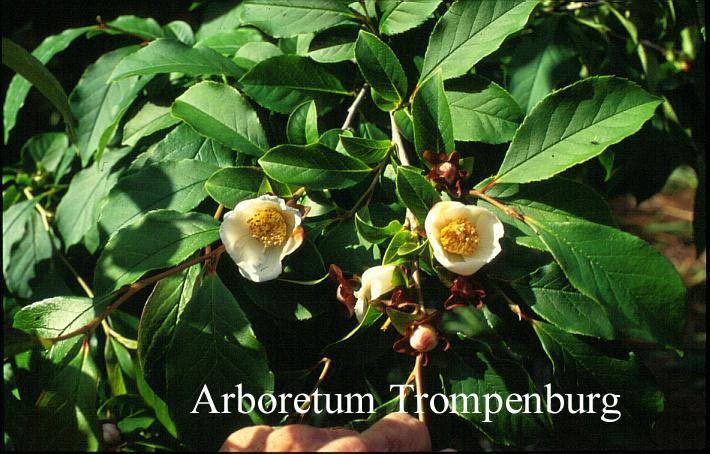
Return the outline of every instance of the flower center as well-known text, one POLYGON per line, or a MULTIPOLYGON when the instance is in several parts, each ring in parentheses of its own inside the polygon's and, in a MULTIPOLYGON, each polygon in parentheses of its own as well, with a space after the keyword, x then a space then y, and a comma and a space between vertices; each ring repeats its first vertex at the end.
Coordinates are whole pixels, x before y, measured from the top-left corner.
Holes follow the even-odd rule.
POLYGON ((252 237, 260 241, 265 247, 278 246, 284 243, 287 236, 287 225, 285 220, 281 213, 277 210, 272 208, 258 209, 255 214, 251 217, 247 221, 252 237))
POLYGON ((479 242, 479 236, 474 225, 470 222, 462 218, 456 218, 440 230, 440 242, 444 250, 451 253, 468 256, 473 254, 479 242))

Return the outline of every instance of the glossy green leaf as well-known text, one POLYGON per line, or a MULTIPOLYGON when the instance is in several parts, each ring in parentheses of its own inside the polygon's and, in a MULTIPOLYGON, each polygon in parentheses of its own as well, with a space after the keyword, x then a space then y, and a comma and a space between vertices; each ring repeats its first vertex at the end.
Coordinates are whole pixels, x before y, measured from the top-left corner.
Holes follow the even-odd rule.
POLYGON ((446 93, 453 123, 453 135, 455 140, 462 141, 475 141, 496 144, 507 142, 512 139, 524 115, 523 112, 510 93, 495 83, 480 77, 466 77, 459 79, 453 80, 446 83, 446 93))
POLYGON ((122 145, 135 146, 139 140, 156 132, 167 128, 179 122, 179 120, 171 115, 171 108, 168 106, 161 106, 147 102, 123 127, 122 145))
POLYGON ((166 390, 166 365, 168 350, 174 341, 175 329, 181 314, 191 297, 200 271, 200 266, 198 265, 170 276, 158 282, 153 289, 144 306, 138 330, 138 355, 145 380, 159 396, 165 396, 166 390))
POLYGON ((454 148, 454 133, 452 117, 442 79, 441 74, 437 72, 422 85, 413 102, 412 109, 414 142, 417 152, 429 151, 450 154, 454 148))
POLYGON ((339 140, 348 154, 368 164, 376 164, 380 162, 387 156, 393 145, 390 140, 378 140, 355 137, 351 137, 342 135, 339 140))
POLYGON ((336 63, 354 59, 355 45, 360 28, 354 25, 350 24, 334 27, 317 34, 309 44, 309 50, 307 55, 314 60, 321 63, 336 63))
POLYGON ((517 47, 511 59, 510 70, 510 92, 525 112, 529 113, 538 102, 559 86, 560 83, 574 78, 579 70, 574 50, 556 36, 559 22, 557 18, 546 19, 540 27, 517 47))
POLYGON ((184 159, 192 159, 211 163, 220 167, 232 165, 234 161, 234 152, 212 139, 200 135, 187 124, 182 124, 172 131, 164 138, 146 152, 138 156, 129 169, 132 171, 149 164, 165 161, 178 161, 184 159))
POLYGON ((318 126, 318 112, 314 101, 308 101, 296 107, 289 117, 286 128, 287 137, 289 142, 296 145, 304 145, 316 143, 319 137, 318 126))
POLYGON ((100 202, 110 191, 117 181, 122 169, 117 168, 116 164, 130 151, 129 147, 121 150, 110 150, 101 162, 96 162, 91 166, 77 173, 71 180, 68 190, 57 207, 56 214, 56 225, 63 238, 64 245, 66 249, 80 242, 89 231, 96 226, 100 213, 100 202))
POLYGON ((533 226, 562 269, 572 285, 585 295, 606 306, 614 327, 625 336, 670 345, 678 345, 686 318, 685 297, 686 290, 677 272, 668 260, 639 238, 611 227, 580 220, 571 221, 547 219, 535 219, 533 226))
POLYGON ((601 389, 605 392, 619 395, 619 404, 616 408, 622 412, 621 419, 615 423, 628 425, 637 419, 646 421, 647 427, 651 419, 664 410, 664 396, 655 384, 652 375, 646 371, 634 353, 617 347, 613 348, 567 333, 552 325, 542 322, 534 322, 533 327, 552 363, 555 377, 566 392, 596 392, 601 389))
POLYGON ((167 402, 179 432, 184 440, 213 451, 237 427, 247 425, 260 420, 255 411, 250 417, 235 411, 230 414, 209 414, 209 405, 201 405, 199 414, 190 414, 205 386, 214 400, 221 402, 221 394, 235 392, 235 384, 243 384, 244 391, 256 396, 273 391, 274 381, 273 375, 269 369, 265 350, 252 331, 250 323, 229 290, 223 284, 215 272, 206 276, 184 308, 175 330, 173 343, 169 350, 166 367, 167 381, 167 402))
POLYGON ((412 168, 403 167, 399 167, 397 171, 397 177, 396 181, 397 187, 397 194, 406 207, 410 209, 420 223, 423 224, 430 209, 433 205, 442 200, 439 194, 434 188, 430 182, 421 175, 420 170, 412 168))
POLYGON ((316 32, 334 26, 351 19, 354 15, 343 1, 335 0, 320 0, 316 1, 308 0, 244 0, 241 18, 245 23, 254 25, 275 37, 288 37, 306 33, 316 32))
MULTIPOLYGON (((446 370, 440 375, 447 394, 451 396, 449 404, 452 409, 456 405, 454 413, 469 421, 480 431, 496 443, 503 445, 530 446, 543 441, 551 426, 549 416, 545 411, 545 402, 540 402, 540 414, 533 413, 537 410, 535 400, 531 400, 531 413, 512 413, 503 405, 500 412, 496 414, 487 414, 484 404, 486 394, 495 393, 505 402, 513 394, 523 395, 537 391, 531 378, 523 367, 513 361, 495 358, 480 352, 473 352, 464 355, 463 352, 451 352, 447 357, 446 370)), ((491 399, 491 411, 496 407, 491 399)), ((520 403, 512 408, 520 408, 524 405, 520 403)))
POLYGON ((522 183, 546 179, 575 165, 599 155, 608 147, 635 133, 651 117, 661 101, 632 82, 614 77, 604 76, 585 79, 553 93, 540 102, 525 119, 516 133, 497 175, 498 182, 522 183))
POLYGON ((59 296, 42 300, 24 307, 14 315, 13 327, 34 335, 44 338, 52 338, 72 331, 88 323, 98 314, 91 298, 72 296, 59 296))
POLYGON ((191 46, 195 45, 195 38, 194 33, 190 25, 184 21, 180 20, 172 21, 162 27, 162 29, 166 37, 171 37, 181 42, 186 45, 191 46))
POLYGON ((267 138, 256 113, 253 109, 237 90, 225 84, 206 81, 193 86, 175 100, 172 110, 173 115, 183 120, 204 136, 211 138, 235 150, 257 157, 261 156, 268 147, 267 138))
POLYGON ((239 77, 244 73, 233 62, 209 48, 190 47, 174 39, 157 39, 131 55, 121 60, 111 74, 110 80, 115 81, 132 76, 168 73, 181 73, 192 76, 224 75, 228 76, 239 77))
MULTIPOLYGON (((38 58, 28 52, 20 46, 3 36, 2 41, 2 62, 37 89, 59 112, 62 116, 71 136, 74 137, 74 121, 67 97, 60 83, 38 58)), ((8 112, 11 116, 7 121, 14 122, 17 111, 21 106, 21 102, 10 106, 10 111, 8 112), (17 110, 13 109, 15 105, 17 110)), ((9 129, 6 122, 5 135, 9 135, 9 129)))
POLYGON ((138 36, 146 40, 151 40, 164 37, 165 35, 162 29, 156 20, 152 18, 146 18, 133 15, 123 15, 107 23, 110 27, 103 28, 99 29, 101 33, 114 34, 125 34, 138 36))
POLYGON ((256 30, 251 28, 239 28, 231 30, 225 30, 198 41, 195 45, 196 48, 209 48, 225 56, 233 56, 244 44, 255 42, 260 42, 264 40, 262 34, 256 30))
POLYGON ((102 213, 99 220, 99 227, 108 235, 119 230, 146 212, 157 209, 168 209, 180 212, 186 212, 196 207, 207 195, 204 186, 207 179, 219 168, 213 164, 201 161, 187 159, 178 161, 167 161, 145 166, 133 173, 121 178, 111 191, 102 208, 102 213))
POLYGON ((37 431, 37 435, 33 436, 30 444, 33 450, 64 450, 95 451, 99 449, 101 437, 100 425, 96 413, 96 404, 99 372, 92 358, 88 340, 84 340, 79 350, 64 367, 62 367, 43 390, 36 402, 36 413, 34 427, 37 431))
POLYGON ((339 101, 342 97, 350 94, 336 77, 319 64, 310 59, 294 55, 284 55, 270 58, 259 63, 240 79, 244 91, 263 107, 285 114, 292 112, 295 107, 309 100, 315 100, 320 113, 327 106, 331 106, 339 101))
POLYGON ((59 182, 62 178, 69 170, 72 162, 76 156, 76 148, 69 144, 68 136, 64 133, 52 133, 50 132, 37 135, 30 138, 22 147, 21 152, 24 161, 29 156, 34 162, 36 167, 43 172, 48 172, 52 174, 54 182, 59 182))
POLYGON ((215 34, 237 28, 242 25, 241 16, 242 4, 240 3, 235 5, 233 2, 225 1, 209 2, 205 4, 201 22, 195 34, 197 40, 202 40, 215 34))
POLYGON ((407 79, 403 69, 397 57, 389 46, 383 42, 374 34, 361 30, 357 39, 355 47, 355 59, 363 76, 370 86, 372 91, 378 95, 375 99, 378 106, 384 110, 394 110, 400 105, 406 96, 408 85, 407 79))
POLYGON ((265 41, 263 42, 257 42, 247 43, 240 47, 232 59, 238 66, 246 71, 250 70, 259 63, 272 57, 284 55, 284 52, 276 45, 270 42, 265 41))
POLYGON ((34 206, 40 199, 35 197, 34 199, 20 202, 13 205, 3 212, 3 274, 6 273, 10 265, 10 260, 12 248, 16 243, 20 242, 25 234, 26 226, 34 206))
MULTIPOLYGON (((14 245, 4 275, 8 290, 23 298, 30 298, 33 293, 29 283, 37 277, 37 267, 43 261, 52 257, 55 247, 59 246, 56 241, 45 228, 42 218, 36 210, 30 210, 27 214, 27 219, 22 238, 14 245)), ((40 276, 45 280, 46 276, 40 276)))
POLYGON ((240 201, 257 197, 265 176, 261 169, 254 167, 227 167, 219 170, 209 177, 205 184, 205 188, 207 192, 217 202, 225 205, 225 207, 231 209, 240 201))
POLYGON ((358 233, 366 240, 375 244, 379 244, 401 231, 403 228, 402 224, 397 220, 392 220, 386 227, 377 227, 365 221, 357 214, 355 216, 355 225, 358 233))
POLYGON ((118 49, 105 54, 98 59, 86 69, 70 96, 70 102, 72 111, 78 122, 77 133, 77 145, 80 151, 82 165, 85 166, 95 152, 100 156, 108 142, 112 137, 122 117, 137 96, 141 89, 149 82, 150 78, 144 77, 132 77, 112 83, 109 82, 111 72, 122 59, 137 50, 137 45, 118 49))
POLYGON ((608 339, 613 339, 615 334, 605 306, 597 301, 580 293, 571 286, 557 264, 550 264, 539 269, 527 279, 518 281, 513 284, 517 292, 532 309, 535 313, 564 331, 572 333, 608 339))
POLYGON ((265 155, 259 159, 259 163, 268 176, 279 182, 304 186, 311 189, 333 189, 346 188, 354 185, 363 180, 370 172, 370 168, 361 161, 342 154, 318 144, 304 146, 288 145, 281 145, 272 149, 265 155))
POLYGON ((539 2, 538 0, 501 0, 493 2, 486 0, 459 0, 453 4, 437 23, 430 37, 420 77, 420 84, 433 75, 438 69, 442 69, 442 79, 448 79, 462 75, 469 71, 477 62, 497 49, 507 36, 518 31, 524 27, 531 12, 539 2))
POLYGON ((401 33, 417 27, 427 20, 437 8, 442 0, 380 0, 379 5, 382 12, 379 22, 379 31, 386 35, 393 35, 401 33))
POLYGON ((189 213, 183 214, 168 210, 157 210, 146 214, 112 235, 98 260, 95 272, 93 290, 98 295, 104 295, 133 282, 149 271, 179 264, 197 250, 219 239, 219 224, 211 216, 199 213, 189 213))
MULTIPOLYGON (((10 132, 15 125, 17 114, 24 104, 25 99, 31 87, 31 82, 18 74, 12 78, 5 94, 3 109, 4 139, 4 143, 8 142, 10 132)), ((82 27, 78 28, 70 28, 58 34, 47 37, 30 53, 42 64, 47 64, 54 56, 67 48, 73 41, 87 32, 92 27, 82 27)))

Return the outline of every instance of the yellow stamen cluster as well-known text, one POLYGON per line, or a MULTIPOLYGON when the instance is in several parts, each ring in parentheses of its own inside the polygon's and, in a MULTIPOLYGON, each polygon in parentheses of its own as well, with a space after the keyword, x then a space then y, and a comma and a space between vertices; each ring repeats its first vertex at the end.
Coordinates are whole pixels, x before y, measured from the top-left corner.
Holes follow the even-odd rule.
POLYGON ((466 256, 472 255, 476 249, 479 242, 479 236, 474 225, 470 222, 462 218, 456 218, 450 222, 440 230, 440 242, 444 250, 450 253, 466 256))
POLYGON ((272 208, 258 209, 255 214, 248 219, 247 223, 250 229, 251 236, 261 242, 265 247, 278 246, 282 245, 286 239, 288 228, 285 220, 281 213, 277 210, 272 208))

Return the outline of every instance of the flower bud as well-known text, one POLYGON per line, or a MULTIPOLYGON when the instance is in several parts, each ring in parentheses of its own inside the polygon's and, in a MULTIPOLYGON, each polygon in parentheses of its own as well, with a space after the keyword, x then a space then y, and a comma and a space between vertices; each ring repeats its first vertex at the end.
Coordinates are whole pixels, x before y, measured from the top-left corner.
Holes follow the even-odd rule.
POLYGON ((437 332, 433 326, 425 323, 416 327, 409 340, 411 348, 418 352, 427 352, 431 351, 437 347, 439 341, 437 332))

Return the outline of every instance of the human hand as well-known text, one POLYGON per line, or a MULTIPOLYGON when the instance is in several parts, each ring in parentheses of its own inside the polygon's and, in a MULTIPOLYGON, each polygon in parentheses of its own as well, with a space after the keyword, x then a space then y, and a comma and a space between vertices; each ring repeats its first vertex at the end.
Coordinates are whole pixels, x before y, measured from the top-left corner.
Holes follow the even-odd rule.
POLYGON ((342 428, 318 428, 306 425, 289 425, 276 429, 263 425, 244 428, 231 434, 220 448, 221 452, 304 452, 308 451, 333 452, 372 452, 431 451, 431 441, 427 426, 406 413, 390 413, 362 433, 342 428))

